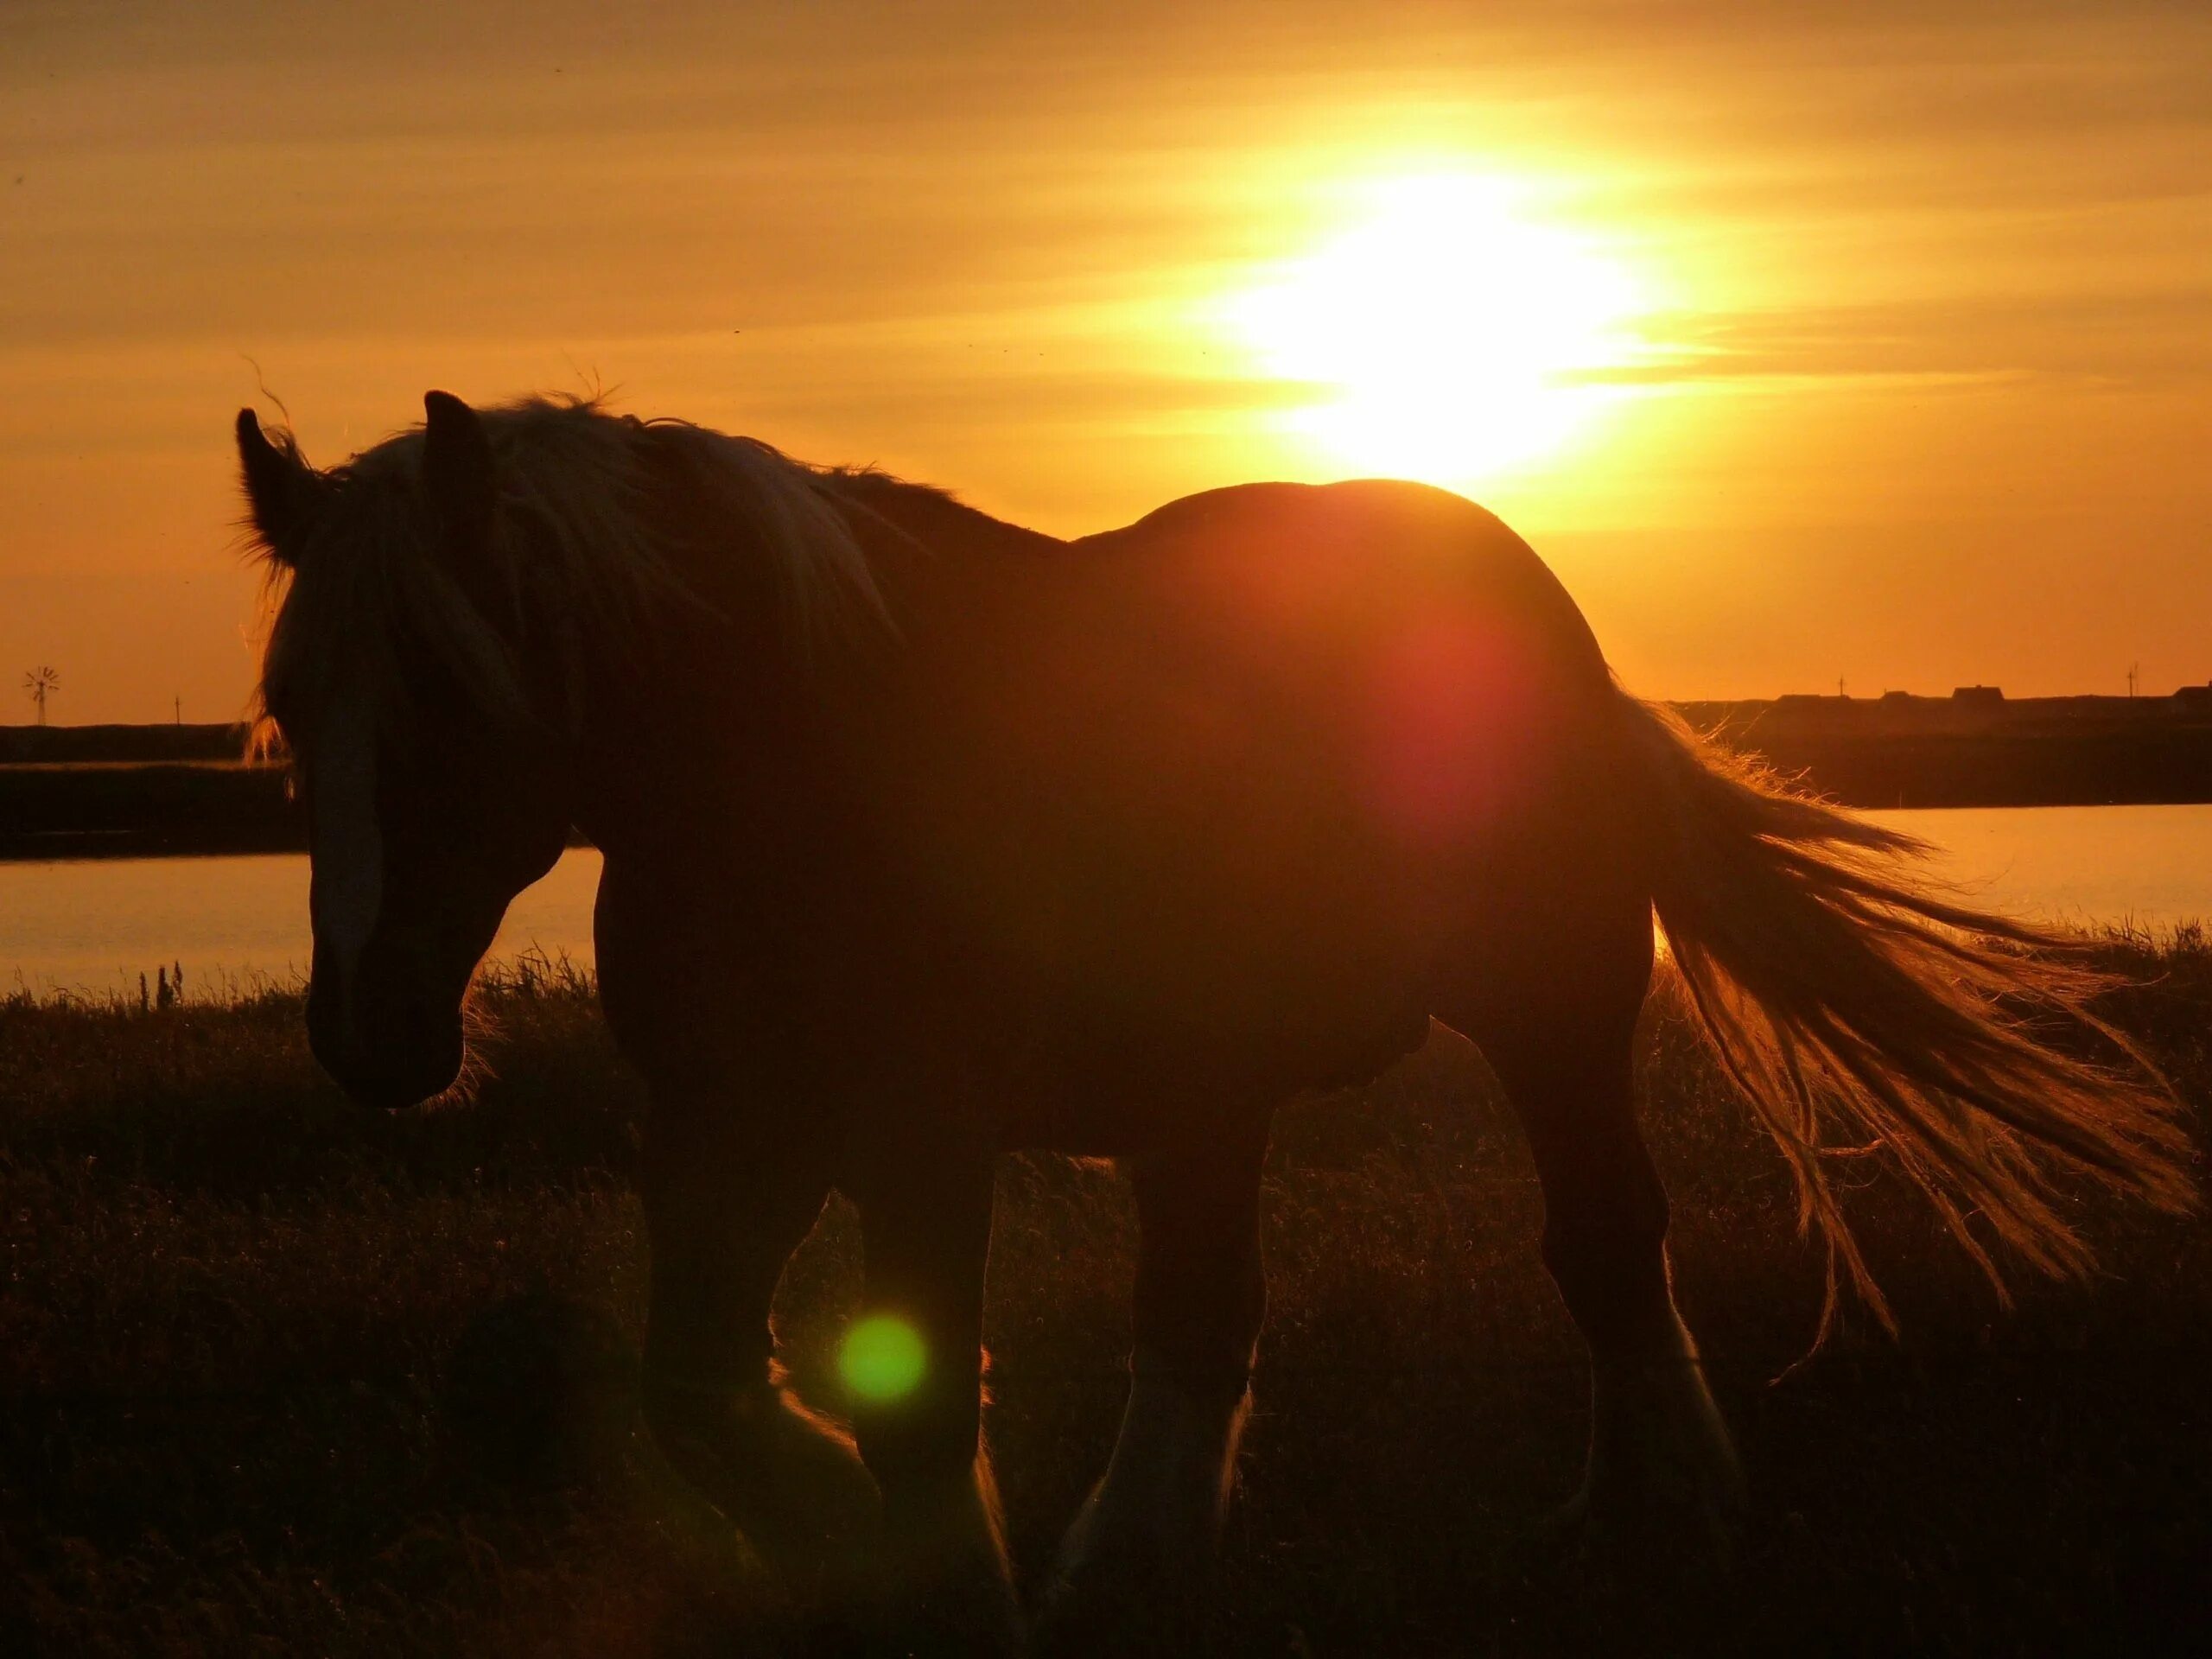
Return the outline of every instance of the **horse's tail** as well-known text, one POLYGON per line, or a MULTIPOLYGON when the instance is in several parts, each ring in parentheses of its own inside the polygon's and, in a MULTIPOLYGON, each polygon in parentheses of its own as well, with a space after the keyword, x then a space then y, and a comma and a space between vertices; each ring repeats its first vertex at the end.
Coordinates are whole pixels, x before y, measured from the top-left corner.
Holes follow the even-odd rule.
POLYGON ((1841 1150, 1831 1125, 1859 1150, 1881 1150, 1927 1193, 1954 1234, 2004 1294, 1992 1243, 2052 1274, 2077 1275, 2093 1264, 2093 1252, 2065 1214, 2059 1182, 2083 1175, 2177 1213, 2194 1208, 2196 1193, 2175 1096, 2142 1052, 2094 1011, 2114 980, 2084 963, 2080 943, 1955 903, 1912 867, 1926 843, 1813 798, 1764 767, 1707 744, 1672 715, 1623 695, 1624 715, 1651 824, 1652 897, 1681 986, 1711 1046, 1789 1162, 1798 1188, 1801 1227, 1818 1230, 1828 1252, 1823 1338, 1846 1281, 1887 1325, 1891 1318, 1843 1218, 1827 1166, 1841 1150))

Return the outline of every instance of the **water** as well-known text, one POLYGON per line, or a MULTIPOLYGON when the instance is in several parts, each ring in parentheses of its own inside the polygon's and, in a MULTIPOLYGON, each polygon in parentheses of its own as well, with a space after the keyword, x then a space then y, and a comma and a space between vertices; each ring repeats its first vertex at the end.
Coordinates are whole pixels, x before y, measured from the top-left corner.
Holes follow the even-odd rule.
POLYGON ((1948 878, 1964 883, 1973 902, 2050 924, 2092 930, 2126 922, 2160 932, 2179 921, 2212 921, 2212 804, 1987 809, 1940 809, 1873 812, 1866 816, 1937 844, 1945 855, 1940 868, 1948 878))
MULTIPOLYGON (((188 995, 221 995, 257 982, 304 983, 312 950, 308 919, 308 861, 303 854, 0 862, 0 994, 22 986, 38 993, 64 990, 96 995, 119 991, 135 997, 140 974, 153 981, 157 964, 181 963, 188 995)), ((592 909, 601 868, 600 853, 588 848, 568 849, 547 876, 517 897, 495 941, 493 955, 510 958, 533 950, 588 966, 592 960, 592 909)))
MULTIPOLYGON (((188 995, 217 995, 252 982, 303 980, 309 957, 307 860, 289 855, 0 863, 0 989, 136 995, 138 976, 171 961, 183 964, 188 995)), ((1945 852, 1942 873, 1965 886, 1977 903, 2062 925, 2091 927, 2125 921, 2160 930, 2183 919, 2212 919, 2212 805, 1908 810, 1870 815, 1936 842, 1945 852)), ((591 963, 591 907, 601 865, 594 849, 568 851, 550 874, 515 901, 493 950, 507 958, 531 950, 591 963)))

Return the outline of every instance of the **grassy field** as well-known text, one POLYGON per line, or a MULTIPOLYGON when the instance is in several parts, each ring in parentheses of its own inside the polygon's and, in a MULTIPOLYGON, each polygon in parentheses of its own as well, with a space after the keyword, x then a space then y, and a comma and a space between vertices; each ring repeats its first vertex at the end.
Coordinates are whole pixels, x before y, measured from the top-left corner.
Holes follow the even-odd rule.
MULTIPOLYGON (((771 1647, 776 1599, 739 1542, 677 1486, 632 1428, 626 1340, 641 1319, 643 1236, 631 1181, 640 1097, 612 1055, 584 987, 531 974, 495 988, 499 1076, 475 1104, 423 1119, 357 1115, 313 1070, 295 994, 164 1010, 0 1001, 0 1653, 722 1655, 771 1647), (530 1309, 579 1308, 563 1340, 530 1309)), ((1758 1522, 1747 1557, 1726 1592, 1641 1599, 1524 1579, 1512 1544, 1575 1477, 1585 1411, 1578 1344, 1532 1251, 1540 1208, 1529 1162, 1478 1059, 1446 1038, 1366 1092, 1302 1102, 1279 1120, 1268 1193, 1274 1303, 1211 1637, 1220 1651, 1262 1654, 2157 1650, 2207 1638, 2212 1510, 2212 1228, 2087 1209, 2108 1269, 2094 1284, 2027 1287, 2007 1314, 1912 1199, 1871 1173, 1853 1210, 1905 1325, 1896 1345, 1860 1322, 1780 1382, 1814 1326, 1818 1264, 1794 1236, 1789 1182, 1670 1016, 1652 1020, 1649 1121, 1676 1199, 1678 1281, 1753 1472, 1758 1522)), ((1043 1158, 1007 1161, 992 1269, 993 1433, 1020 1565, 1034 1573, 1103 1457, 1116 1422, 1133 1219, 1112 1174, 1043 1158)), ((2212 945, 2188 931, 2158 948, 2114 944, 2113 962, 2143 981, 2115 1009, 2173 1071, 2200 1116, 2212 1094, 2212 945)), ((834 1404, 825 1360, 855 1282, 855 1227, 834 1205, 785 1279, 780 1319, 803 1382, 834 1404)))

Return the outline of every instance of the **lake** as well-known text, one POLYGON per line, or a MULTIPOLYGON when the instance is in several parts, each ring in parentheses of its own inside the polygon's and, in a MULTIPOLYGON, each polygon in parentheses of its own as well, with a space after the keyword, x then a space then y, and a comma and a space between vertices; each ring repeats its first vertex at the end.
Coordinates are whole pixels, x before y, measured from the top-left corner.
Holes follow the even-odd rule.
MULTIPOLYGON (((0 862, 0 990, 135 995, 140 973, 152 979, 157 963, 182 963, 188 996, 217 995, 254 982, 303 979, 308 961, 308 861, 302 855, 0 862)), ((2212 805, 1933 810, 1869 814, 1937 843, 1945 855, 1939 868, 1982 904, 2065 925, 2092 927, 2126 921, 2160 930, 2183 919, 2212 919, 2212 805)), ((595 850, 576 848, 514 903, 493 950, 499 957, 535 950, 591 963, 591 910, 601 861, 595 850)))

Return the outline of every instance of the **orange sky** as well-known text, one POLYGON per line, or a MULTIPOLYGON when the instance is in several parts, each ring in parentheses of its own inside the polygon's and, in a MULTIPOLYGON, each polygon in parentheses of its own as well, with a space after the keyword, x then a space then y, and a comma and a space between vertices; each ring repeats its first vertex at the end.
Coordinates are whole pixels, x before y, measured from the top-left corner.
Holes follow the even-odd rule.
POLYGON ((1681 697, 1999 682, 2015 694, 2167 689, 2212 675, 2212 8, 2192 4, 1396 5, 669 4, 333 7, 205 0, 193 7, 17 2, 0 16, 0 720, 29 719, 20 671, 49 662, 64 676, 54 720, 229 717, 245 696, 255 579, 236 556, 228 419, 264 380, 330 461, 414 418, 429 385, 482 400, 602 380, 626 407, 750 431, 810 459, 869 461, 953 486, 985 509, 1065 534, 1111 526, 1179 493, 1245 478, 1387 470, 1388 425, 1332 450, 1300 423, 1338 390, 1284 368, 1315 341, 1254 343, 1232 324, 1236 299, 1303 270, 1396 181, 1443 175, 1510 196, 1516 221, 1624 276, 1635 303, 1608 326, 1606 358, 1557 365, 1537 391, 1597 409, 1550 447, 1502 459, 1482 433, 1548 429, 1476 368, 1416 394, 1484 415, 1446 479, 1503 512, 1561 571, 1633 687, 1681 697))

